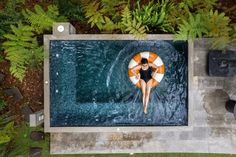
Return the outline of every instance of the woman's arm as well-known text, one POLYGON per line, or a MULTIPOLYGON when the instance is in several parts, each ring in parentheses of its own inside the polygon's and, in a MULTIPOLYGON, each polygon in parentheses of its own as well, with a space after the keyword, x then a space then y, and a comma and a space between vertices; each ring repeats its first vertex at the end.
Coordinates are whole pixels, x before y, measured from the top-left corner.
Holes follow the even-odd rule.
POLYGON ((151 67, 156 69, 154 73, 157 73, 158 69, 159 71, 159 66, 154 65, 156 64, 150 63, 149 62, 149 66, 151 66, 151 67))
POLYGON ((136 71, 141 69, 141 65, 138 65, 134 67, 131 69, 131 71, 136 77, 137 79, 139 77, 137 73, 136 72, 136 71))

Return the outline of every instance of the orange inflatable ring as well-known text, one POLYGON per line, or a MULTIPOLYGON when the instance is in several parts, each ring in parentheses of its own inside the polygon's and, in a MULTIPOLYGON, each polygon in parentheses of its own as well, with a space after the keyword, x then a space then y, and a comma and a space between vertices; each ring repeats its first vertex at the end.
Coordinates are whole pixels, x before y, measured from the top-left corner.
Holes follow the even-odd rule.
MULTIPOLYGON (((130 60, 128 67, 128 75, 132 83, 138 87, 138 88, 142 88, 141 87, 140 77, 139 76, 138 80, 132 72, 131 69, 140 64, 142 58, 146 58, 148 61, 148 62, 153 64, 159 67, 156 75, 152 79, 152 87, 159 85, 164 76, 164 65, 160 57, 156 54, 152 52, 142 52, 137 54, 130 60)), ((140 75, 139 71, 135 72, 140 76, 140 75)), ((154 71, 156 70, 155 68, 154 71)))

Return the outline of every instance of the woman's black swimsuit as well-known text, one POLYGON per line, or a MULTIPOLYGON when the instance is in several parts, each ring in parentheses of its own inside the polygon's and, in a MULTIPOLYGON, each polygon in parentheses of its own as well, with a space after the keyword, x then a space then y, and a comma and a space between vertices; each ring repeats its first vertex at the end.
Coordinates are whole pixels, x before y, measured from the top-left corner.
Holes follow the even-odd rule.
POLYGON ((149 65, 149 68, 147 70, 143 70, 141 67, 140 72, 140 76, 141 74, 140 79, 141 79, 145 81, 147 83, 151 78, 152 80, 152 69, 149 65))

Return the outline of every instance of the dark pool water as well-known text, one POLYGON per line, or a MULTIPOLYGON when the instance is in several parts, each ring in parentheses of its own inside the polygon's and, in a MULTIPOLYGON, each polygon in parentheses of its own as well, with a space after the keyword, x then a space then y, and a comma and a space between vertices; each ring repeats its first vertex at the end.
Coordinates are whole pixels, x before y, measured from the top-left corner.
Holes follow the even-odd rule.
POLYGON ((71 41, 53 40, 50 44, 50 119, 51 127, 97 126, 172 126, 187 125, 188 121, 188 101, 187 88, 188 84, 187 79, 187 42, 158 41, 112 40, 75 40, 71 41), (160 56, 165 65, 165 75, 159 86, 153 88, 150 97, 150 102, 148 108, 148 114, 144 115, 142 104, 141 91, 132 84, 127 74, 128 63, 134 55, 143 51, 152 51, 160 56))

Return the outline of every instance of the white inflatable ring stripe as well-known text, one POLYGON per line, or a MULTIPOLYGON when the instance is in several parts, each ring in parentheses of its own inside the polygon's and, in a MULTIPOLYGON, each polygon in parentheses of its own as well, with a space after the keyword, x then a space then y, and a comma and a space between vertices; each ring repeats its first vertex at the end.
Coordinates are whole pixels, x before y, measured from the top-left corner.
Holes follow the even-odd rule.
POLYGON ((129 64, 128 67, 130 69, 138 65, 138 63, 133 59, 132 59, 129 64))
POLYGON ((131 76, 133 77, 129 77, 130 79, 133 84, 137 84, 138 83, 140 79, 137 79, 136 76, 131 76))
POLYGON ((160 57, 159 56, 154 60, 153 64, 157 65, 155 66, 159 66, 163 65, 163 63, 160 57))
POLYGON ((148 59, 150 55, 150 53, 148 52, 141 52, 140 54, 142 58, 144 58, 148 59))
POLYGON ((157 73, 154 78, 156 81, 161 82, 161 81, 164 76, 164 75, 165 74, 157 73))

